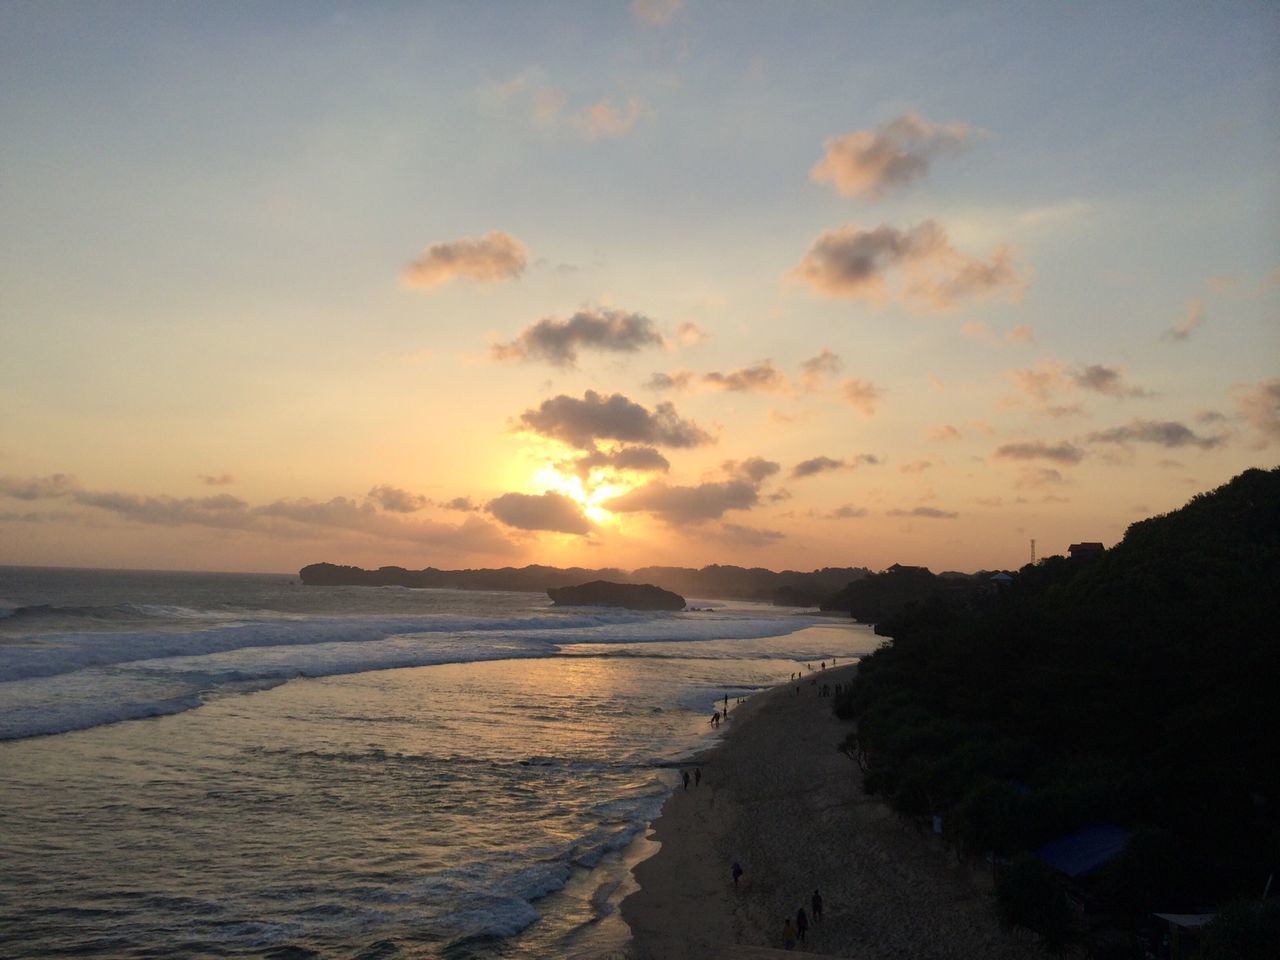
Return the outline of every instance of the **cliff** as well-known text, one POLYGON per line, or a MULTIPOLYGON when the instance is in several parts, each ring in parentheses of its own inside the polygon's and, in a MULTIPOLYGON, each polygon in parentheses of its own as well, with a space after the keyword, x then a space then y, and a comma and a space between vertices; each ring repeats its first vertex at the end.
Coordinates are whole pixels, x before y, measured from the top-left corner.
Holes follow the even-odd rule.
POLYGON ((556 606, 605 606, 639 610, 660 610, 679 611, 685 608, 685 599, 679 595, 650 584, 627 584, 598 580, 579 585, 548 589, 547 593, 556 606))

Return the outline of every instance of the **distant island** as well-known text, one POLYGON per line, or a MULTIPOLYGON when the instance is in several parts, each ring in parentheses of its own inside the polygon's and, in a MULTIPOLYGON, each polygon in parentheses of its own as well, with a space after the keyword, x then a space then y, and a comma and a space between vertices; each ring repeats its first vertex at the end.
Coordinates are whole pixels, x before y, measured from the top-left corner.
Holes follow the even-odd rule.
POLYGON ((682 596, 651 584, 631 584, 598 580, 583 584, 548 589, 547 593, 555 606, 597 606, 618 607, 636 610, 655 610, 678 611, 685 609, 686 603, 682 596))
POLYGON ((488 569, 443 570, 430 567, 415 571, 397 566, 386 566, 373 570, 330 563, 316 563, 301 568, 300 581, 307 586, 388 586, 541 592, 598 580, 621 584, 650 584, 683 596, 759 601, 794 607, 816 607, 855 581, 870 574, 865 567, 827 568, 806 572, 714 565, 698 569, 678 567, 645 567, 630 572, 615 568, 592 569, 576 567, 560 568, 542 565, 488 569))

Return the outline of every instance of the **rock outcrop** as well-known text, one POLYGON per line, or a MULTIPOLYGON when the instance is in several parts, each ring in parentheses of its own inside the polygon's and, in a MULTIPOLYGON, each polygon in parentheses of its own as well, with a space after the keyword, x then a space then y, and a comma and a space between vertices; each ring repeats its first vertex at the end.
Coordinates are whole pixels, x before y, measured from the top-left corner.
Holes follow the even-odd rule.
POLYGON ((582 584, 548 589, 547 593, 555 606, 599 606, 618 607, 636 610, 660 610, 677 611, 685 609, 686 603, 682 596, 650 584, 629 584, 598 580, 582 584))

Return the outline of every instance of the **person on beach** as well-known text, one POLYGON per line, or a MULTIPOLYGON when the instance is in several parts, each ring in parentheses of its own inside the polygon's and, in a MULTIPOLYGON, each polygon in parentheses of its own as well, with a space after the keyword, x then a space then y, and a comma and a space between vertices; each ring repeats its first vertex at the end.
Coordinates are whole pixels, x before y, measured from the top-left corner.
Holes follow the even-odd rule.
POLYGON ((700 766, 699 768, 695 768, 694 777, 695 784, 695 788, 699 787, 702 776, 700 766))
POLYGON ((797 936, 800 943, 805 943, 808 926, 808 919, 804 908, 800 907, 797 912, 796 923, 797 936))
POLYGON ((690 779, 689 773, 686 769, 682 771, 683 788, 687 791, 690 779))
POLYGON ((789 950, 794 949, 796 941, 796 935, 790 916, 785 921, 783 933, 784 949, 789 950))
POLYGON ((815 922, 820 922, 822 918, 823 901, 819 891, 815 888, 811 901, 811 908, 813 916, 815 922))
POLYGON ((732 865, 731 870, 732 877, 735 889, 738 887, 739 881, 744 872, 739 862, 735 861, 732 865))

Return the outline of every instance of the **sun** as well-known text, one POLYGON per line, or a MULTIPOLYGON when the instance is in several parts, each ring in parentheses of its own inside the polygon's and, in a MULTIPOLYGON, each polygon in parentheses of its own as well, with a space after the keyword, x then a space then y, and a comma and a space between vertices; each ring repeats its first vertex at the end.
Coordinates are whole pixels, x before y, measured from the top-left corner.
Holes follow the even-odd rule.
POLYGON ((619 522, 615 514, 601 506, 602 503, 627 491, 630 487, 613 481, 607 481, 599 477, 591 476, 585 481, 577 474, 564 474, 553 466, 548 465, 540 468, 531 479, 531 485, 541 491, 554 491, 575 501, 580 507, 584 515, 596 524, 611 524, 619 522))

